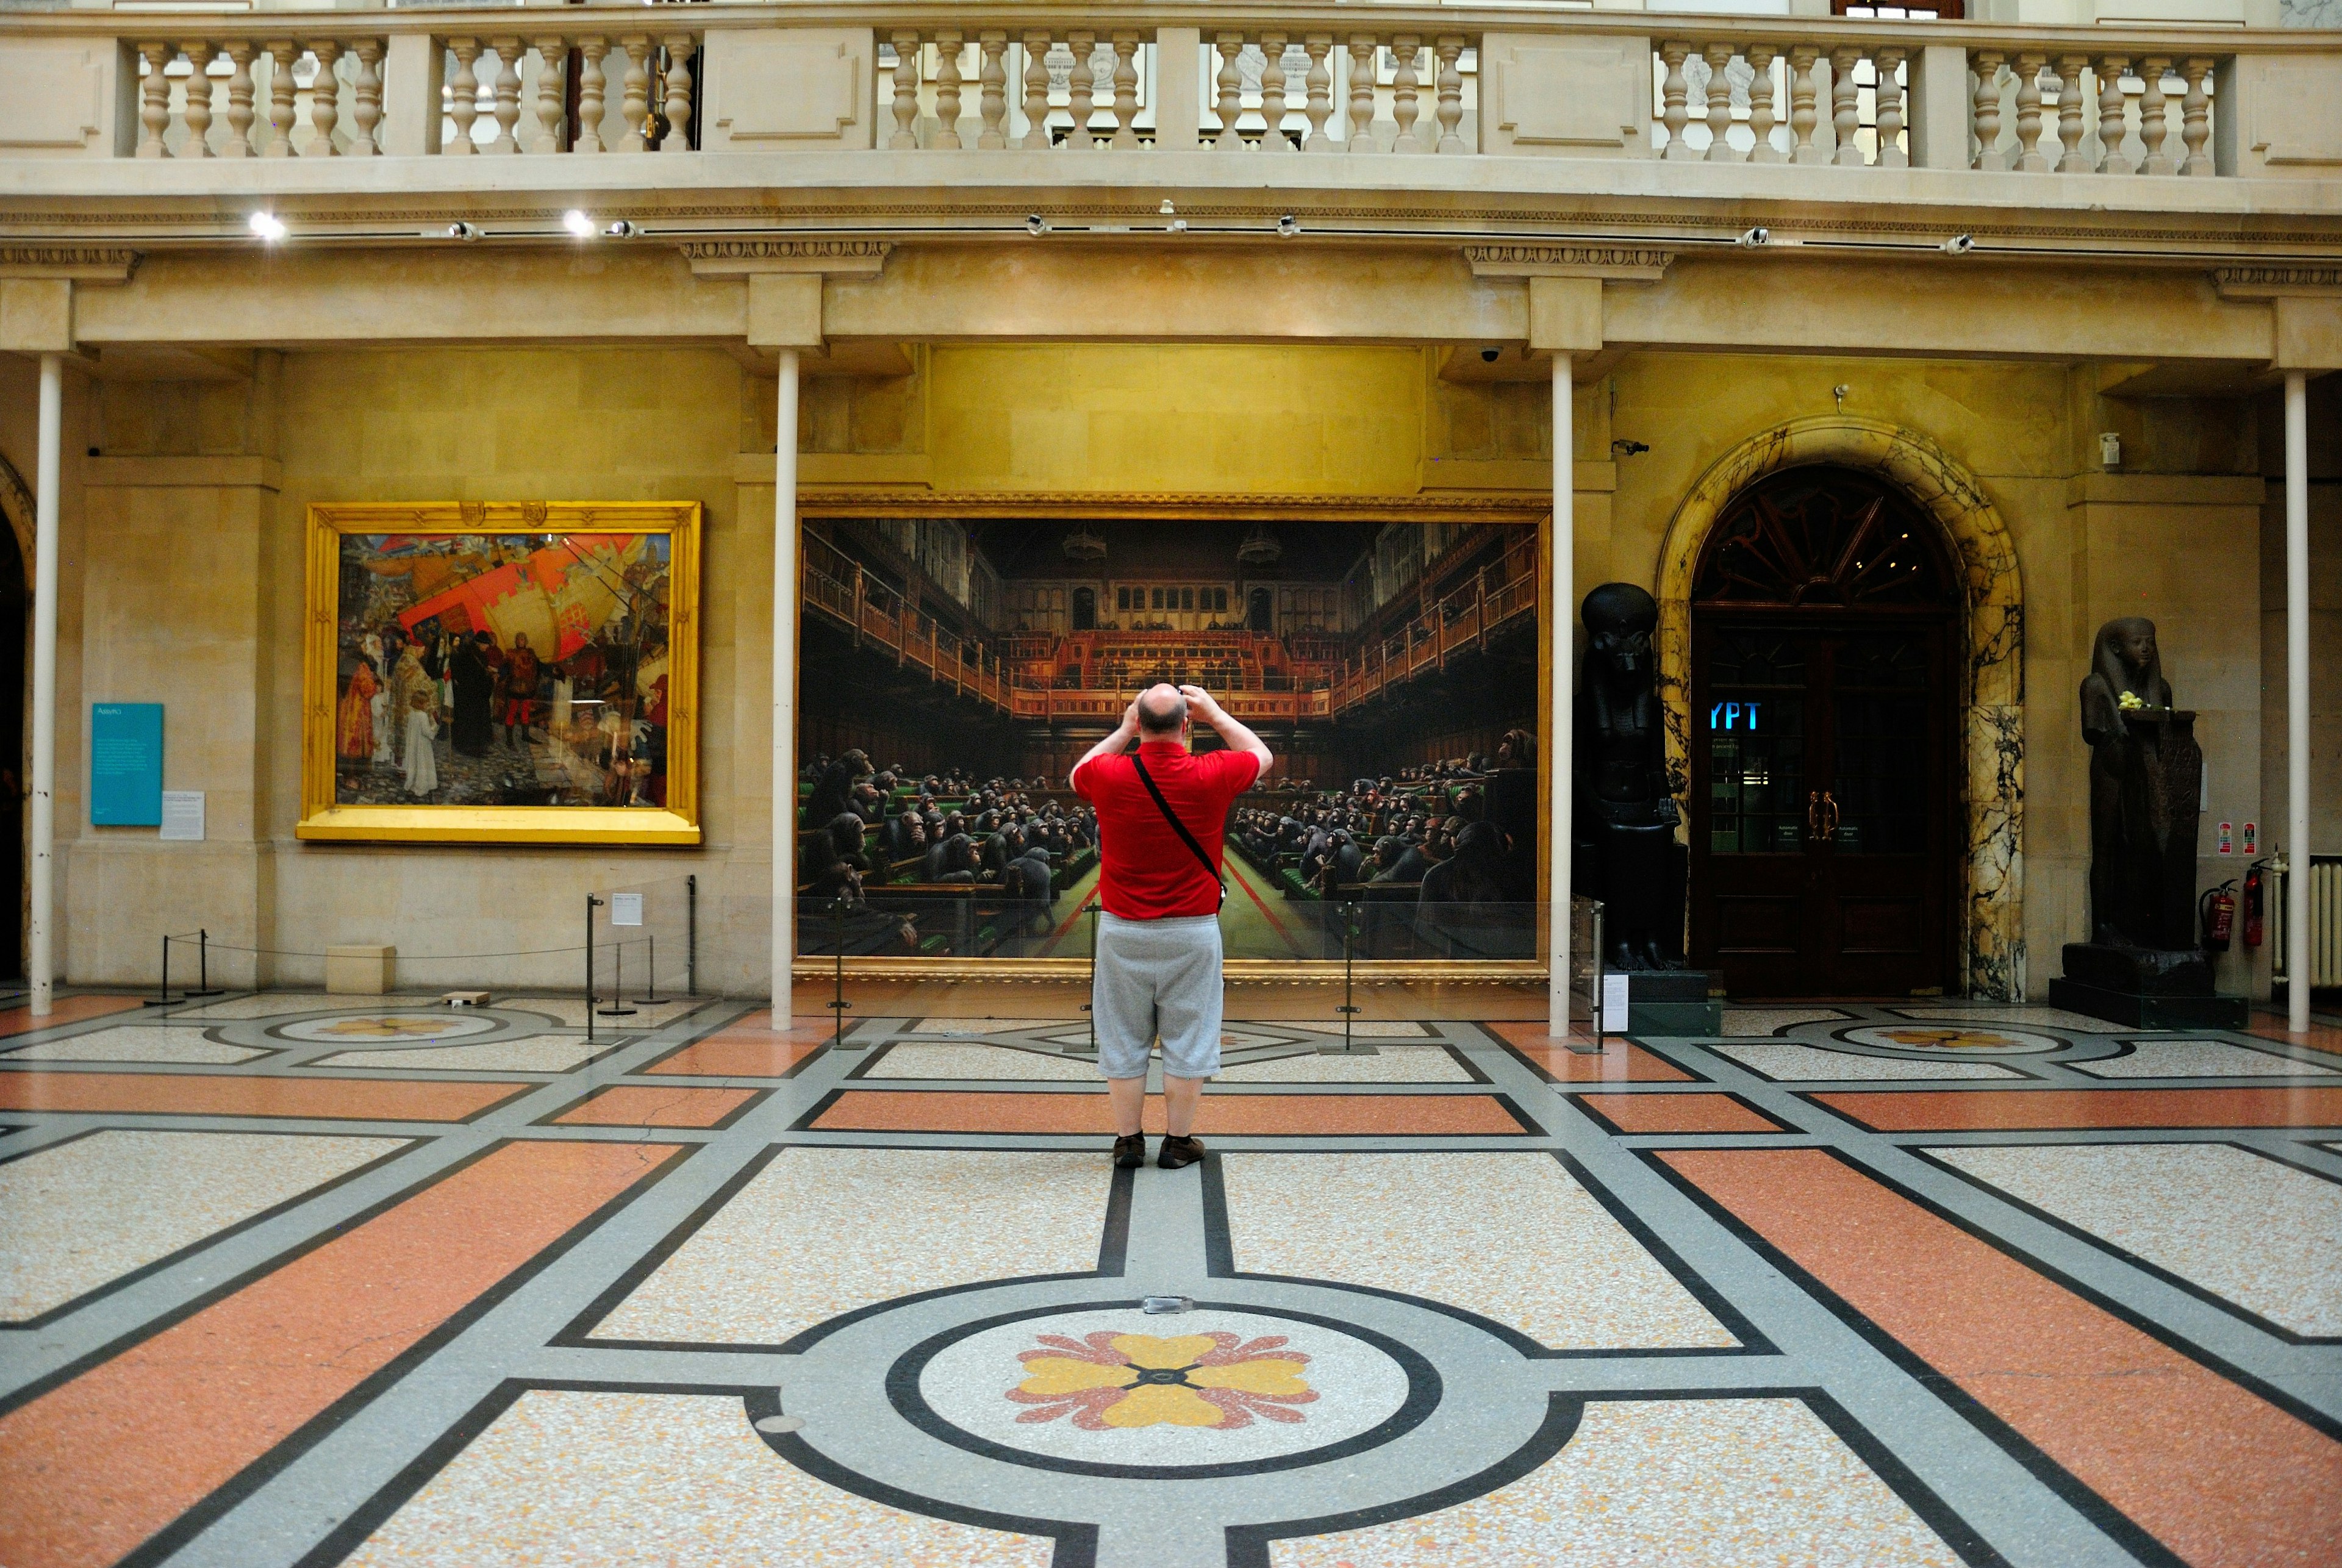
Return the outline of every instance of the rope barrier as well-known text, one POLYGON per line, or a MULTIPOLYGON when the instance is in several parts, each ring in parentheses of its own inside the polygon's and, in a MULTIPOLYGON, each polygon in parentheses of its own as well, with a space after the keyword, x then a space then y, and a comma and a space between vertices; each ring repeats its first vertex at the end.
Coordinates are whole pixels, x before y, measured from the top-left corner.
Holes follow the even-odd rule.
MULTIPOLYGON (((400 953, 395 955, 399 964, 426 962, 464 961, 510 956, 531 956, 581 953, 587 950, 584 944, 536 950, 516 950, 495 953, 425 955, 400 953)), ((293 950, 264 949, 222 943, 222 950, 273 956, 295 956, 323 959, 328 957, 327 954, 293 950)), ((638 945, 653 939, 646 938, 593 944, 596 948, 618 948, 626 945, 638 945)), ((195 942, 195 936, 165 936, 165 942, 195 942)))

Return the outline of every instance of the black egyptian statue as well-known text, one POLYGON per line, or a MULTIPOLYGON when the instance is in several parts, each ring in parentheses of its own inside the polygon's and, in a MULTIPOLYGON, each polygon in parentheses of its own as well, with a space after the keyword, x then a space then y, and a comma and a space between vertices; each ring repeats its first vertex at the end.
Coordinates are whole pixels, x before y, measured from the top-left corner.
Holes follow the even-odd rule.
POLYGON ((1613 970, 1655 970, 1680 967, 1684 906, 1684 857, 1675 837, 1679 814, 1668 787, 1663 709, 1656 690, 1653 641, 1659 612, 1650 594, 1632 584, 1610 583, 1596 587, 1583 601, 1582 616, 1589 636, 1574 713, 1574 890, 1603 901, 1606 961, 1613 970))
POLYGON ((2197 817, 2202 754, 2192 735, 2192 714, 2175 712, 2172 691, 2161 672, 2155 624, 2143 618, 2125 617, 2103 624, 2094 640, 2092 669, 2080 686, 2081 730, 2090 747, 2091 866, 2089 878, 2094 942, 2109 946, 2168 951, 2192 950, 2197 817))

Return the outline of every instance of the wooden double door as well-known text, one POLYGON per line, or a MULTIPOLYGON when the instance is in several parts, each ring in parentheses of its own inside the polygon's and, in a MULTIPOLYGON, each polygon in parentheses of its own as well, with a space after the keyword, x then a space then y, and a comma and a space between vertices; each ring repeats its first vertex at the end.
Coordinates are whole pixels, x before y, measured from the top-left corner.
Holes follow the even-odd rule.
POLYGON ((1783 610, 1695 609, 1692 686, 1691 938, 1695 964, 1721 970, 1732 996, 1904 996, 1945 986, 1949 976, 1957 790, 1949 617, 1902 609, 1875 614, 1834 606, 1783 610))

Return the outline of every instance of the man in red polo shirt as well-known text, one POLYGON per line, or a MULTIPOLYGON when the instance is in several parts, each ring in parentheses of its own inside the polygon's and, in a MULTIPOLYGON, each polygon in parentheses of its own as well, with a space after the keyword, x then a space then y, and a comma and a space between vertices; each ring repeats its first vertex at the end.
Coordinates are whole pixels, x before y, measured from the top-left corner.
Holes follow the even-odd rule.
POLYGON ((1092 1005, 1100 1057, 1116 1121, 1116 1164, 1127 1169, 1145 1163, 1142 1115, 1150 1046, 1160 1036, 1168 1134, 1158 1153, 1157 1166, 1171 1171, 1200 1161, 1205 1151, 1192 1131, 1202 1084, 1220 1070, 1222 947, 1217 914, 1226 892, 1220 872, 1226 816, 1234 799, 1265 774, 1272 760, 1268 748, 1200 687, 1156 684, 1133 701, 1117 729, 1086 754, 1072 771, 1071 787, 1096 808, 1101 844, 1100 904, 1092 1005), (1200 717, 1220 735, 1226 749, 1198 754, 1190 752, 1193 717, 1200 717), (1136 754, 1125 752, 1133 737, 1141 742, 1136 754))

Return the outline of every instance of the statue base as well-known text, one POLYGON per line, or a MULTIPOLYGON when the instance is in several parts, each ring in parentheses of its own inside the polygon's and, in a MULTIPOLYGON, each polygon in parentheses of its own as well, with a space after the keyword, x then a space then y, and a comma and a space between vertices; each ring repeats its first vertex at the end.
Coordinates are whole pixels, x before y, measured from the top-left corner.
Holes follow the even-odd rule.
POLYGON ((1609 971, 1626 975, 1628 983, 1627 1034, 1685 1038, 1717 1037, 1722 1032, 1722 1004, 1709 994, 1724 989, 1720 971, 1609 971))
POLYGON ((2066 944, 2064 952, 2065 976, 2049 982, 2049 1004, 2140 1029, 2206 1028, 2241 1029, 2249 1022, 2249 999, 2214 994, 2211 960, 2200 951, 2147 949, 2092 943, 2066 944))

